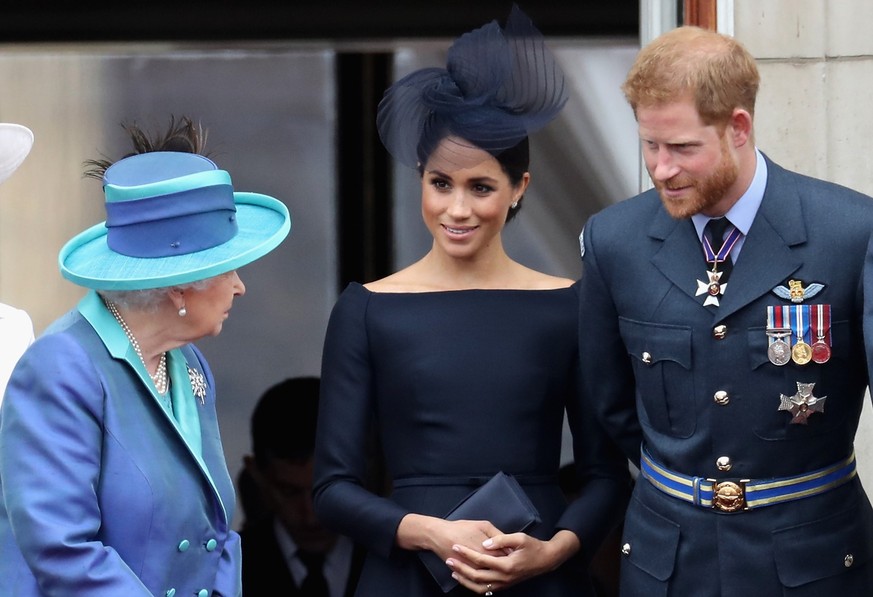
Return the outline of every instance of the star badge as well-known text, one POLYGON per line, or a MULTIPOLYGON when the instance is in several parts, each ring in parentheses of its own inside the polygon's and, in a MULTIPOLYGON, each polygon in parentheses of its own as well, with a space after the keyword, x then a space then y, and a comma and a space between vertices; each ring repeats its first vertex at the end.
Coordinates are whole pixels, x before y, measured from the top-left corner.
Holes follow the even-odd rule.
POLYGON ((723 272, 711 271, 707 271, 708 282, 697 280, 698 287, 695 296, 707 295, 703 305, 706 306, 712 305, 719 306, 719 296, 724 294, 727 283, 718 283, 721 277, 723 272))
POLYGON ((815 383, 806 383, 796 382, 798 391, 795 395, 791 396, 780 394, 780 405, 778 410, 790 412, 793 416, 790 424, 807 424, 809 416, 813 413, 823 413, 827 396, 819 397, 815 397, 813 394, 815 383))

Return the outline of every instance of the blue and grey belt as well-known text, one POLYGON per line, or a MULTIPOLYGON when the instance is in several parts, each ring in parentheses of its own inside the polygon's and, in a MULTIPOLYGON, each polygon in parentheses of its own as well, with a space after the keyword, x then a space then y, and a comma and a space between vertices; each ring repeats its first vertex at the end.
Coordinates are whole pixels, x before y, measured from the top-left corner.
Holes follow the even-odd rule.
POLYGON ((671 470, 656 462, 643 447, 641 463, 641 474, 656 488, 664 493, 703 508, 708 508, 723 512, 735 512, 773 505, 821 494, 848 482, 856 475, 856 466, 854 453, 847 458, 830 466, 797 476, 757 480, 745 479, 725 480, 688 476, 671 470))

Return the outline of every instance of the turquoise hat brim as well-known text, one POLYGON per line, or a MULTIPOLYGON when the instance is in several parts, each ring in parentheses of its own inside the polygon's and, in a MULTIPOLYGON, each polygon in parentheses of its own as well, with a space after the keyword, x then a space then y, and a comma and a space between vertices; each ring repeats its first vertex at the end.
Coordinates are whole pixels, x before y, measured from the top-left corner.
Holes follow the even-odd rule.
POLYGON ((107 229, 104 222, 94 226, 75 236, 63 246, 59 254, 59 267, 63 277, 82 287, 100 290, 138 290, 173 286, 202 280, 235 270, 269 253, 287 237, 291 228, 291 217, 286 206, 275 198, 256 193, 234 192, 238 232, 232 239, 218 246, 189 254, 156 258, 129 257, 111 250, 107 244, 107 229))

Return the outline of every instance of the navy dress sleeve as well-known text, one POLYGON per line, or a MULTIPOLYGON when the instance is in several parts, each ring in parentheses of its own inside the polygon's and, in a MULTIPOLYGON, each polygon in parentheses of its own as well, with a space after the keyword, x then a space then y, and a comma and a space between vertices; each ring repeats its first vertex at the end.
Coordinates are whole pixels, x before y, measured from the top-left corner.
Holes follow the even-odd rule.
POLYGON ((375 407, 365 319, 369 295, 361 285, 351 285, 340 297, 330 317, 323 352, 320 408, 317 429, 314 503, 318 517, 367 548, 387 557, 394 547, 396 530, 401 519, 409 512, 390 500, 377 496, 364 487, 368 464, 365 448, 375 407))

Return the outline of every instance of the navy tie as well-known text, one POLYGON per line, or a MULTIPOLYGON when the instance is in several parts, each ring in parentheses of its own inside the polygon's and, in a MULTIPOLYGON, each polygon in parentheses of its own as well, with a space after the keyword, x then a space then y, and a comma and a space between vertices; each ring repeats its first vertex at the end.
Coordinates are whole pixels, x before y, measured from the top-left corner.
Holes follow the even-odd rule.
POLYGON ((323 573, 324 555, 310 552, 298 551, 297 556, 307 569, 307 575, 300 588, 300 594, 305 597, 329 597, 329 593, 327 583, 323 573))

